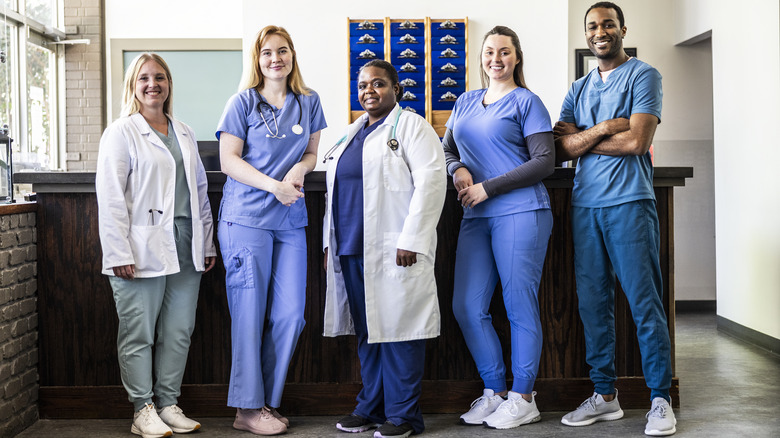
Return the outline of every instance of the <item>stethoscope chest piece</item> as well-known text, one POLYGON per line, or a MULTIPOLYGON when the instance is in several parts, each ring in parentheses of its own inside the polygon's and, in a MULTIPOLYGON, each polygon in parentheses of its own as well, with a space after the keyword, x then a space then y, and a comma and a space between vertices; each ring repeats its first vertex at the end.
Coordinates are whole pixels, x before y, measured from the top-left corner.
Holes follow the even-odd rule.
POLYGON ((388 147, 393 151, 395 151, 398 149, 399 143, 396 138, 391 138, 387 143, 388 147))
POLYGON ((301 125, 299 124, 295 124, 292 128, 292 132, 297 135, 301 135, 303 133, 303 129, 301 125))

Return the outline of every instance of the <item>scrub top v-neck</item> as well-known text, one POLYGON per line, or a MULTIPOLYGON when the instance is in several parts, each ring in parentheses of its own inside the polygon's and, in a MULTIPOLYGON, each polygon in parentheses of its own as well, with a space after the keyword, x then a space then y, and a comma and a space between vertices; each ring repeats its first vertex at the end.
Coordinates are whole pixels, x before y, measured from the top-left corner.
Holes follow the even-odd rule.
MULTIPOLYGON (((255 89, 246 89, 231 97, 218 124, 216 135, 218 140, 223 131, 244 140, 242 159, 267 176, 281 181, 289 170, 300 161, 308 145, 310 135, 325 128, 326 124, 319 97, 313 90, 309 96, 299 95, 300 107, 292 92, 288 92, 282 109, 264 105, 265 123, 257 109, 262 98, 255 89), (304 132, 296 135, 291 128, 299 122, 304 132), (284 134, 284 139, 269 137, 275 133, 280 137, 284 134), (271 109, 277 119, 274 124, 271 109)), ((256 228, 280 230, 300 228, 308 224, 305 202, 299 201, 288 207, 279 202, 273 194, 239 182, 228 176, 223 191, 223 196, 220 208, 220 220, 256 228)))
MULTIPOLYGON (((553 131, 549 114, 538 96, 524 88, 516 88, 495 102, 487 105, 483 104, 486 89, 475 90, 462 94, 457 100, 452 114, 445 125, 452 130, 460 155, 460 160, 472 175, 475 184, 504 174, 527 162, 531 157, 525 139, 533 134, 553 131)), ((550 207, 549 197, 542 181, 530 186, 516 189, 485 201, 464 211, 464 218, 485 217, 493 217, 550 207)))

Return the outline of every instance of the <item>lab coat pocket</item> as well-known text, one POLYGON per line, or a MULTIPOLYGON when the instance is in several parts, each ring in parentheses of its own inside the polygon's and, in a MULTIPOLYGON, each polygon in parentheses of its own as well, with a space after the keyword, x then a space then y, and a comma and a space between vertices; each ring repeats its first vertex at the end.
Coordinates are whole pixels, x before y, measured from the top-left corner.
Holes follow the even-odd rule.
POLYGON ((226 273, 226 286, 229 288, 252 288, 254 284, 254 266, 252 254, 247 248, 239 248, 225 255, 224 262, 226 273))
POLYGON ((411 266, 407 267, 398 266, 396 263, 397 249, 397 244, 399 239, 400 233, 384 233, 382 257, 383 263, 383 268, 386 274, 391 277, 403 280, 412 279, 420 275, 424 269, 424 255, 417 253, 417 262, 411 266))
POLYGON ((413 188, 411 173, 406 163, 402 157, 391 154, 383 156, 383 171, 384 185, 387 190, 394 191, 411 191, 413 188))
POLYGON ((164 255, 170 251, 165 246, 165 242, 170 242, 170 239, 166 239, 165 232, 162 225, 154 225, 148 226, 134 225, 130 227, 130 239, 136 270, 140 272, 160 272, 166 269, 164 255))

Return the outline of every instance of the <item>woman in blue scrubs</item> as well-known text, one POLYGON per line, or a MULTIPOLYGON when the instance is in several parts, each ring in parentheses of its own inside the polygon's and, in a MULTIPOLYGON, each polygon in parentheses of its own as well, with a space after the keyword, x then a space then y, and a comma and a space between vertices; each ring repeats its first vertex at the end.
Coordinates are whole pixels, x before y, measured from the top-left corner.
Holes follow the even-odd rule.
POLYGON ((273 435, 285 432, 290 422, 278 413, 289 363, 304 325, 306 274, 306 244, 304 227, 308 224, 304 198, 304 176, 314 169, 321 130, 326 126, 318 95, 304 85, 292 40, 284 27, 268 26, 259 32, 252 49, 252 63, 238 93, 229 99, 215 134, 220 142, 221 169, 228 177, 223 190, 218 229, 218 237, 226 272, 226 286, 231 317, 232 363, 227 405, 238 408, 233 427, 261 435, 273 435))
POLYGON ((444 143, 447 165, 464 211, 457 247, 453 299, 453 311, 485 385, 483 393, 461 417, 461 423, 505 429, 537 421, 541 418, 534 399, 533 386, 538 370, 542 344, 542 335, 537 294, 552 223, 549 196, 541 180, 554 171, 554 147, 550 117, 541 100, 526 87, 523 76, 523 57, 517 34, 508 28, 498 25, 485 35, 481 53, 481 79, 485 88, 465 93, 458 98, 447 126, 444 143), (490 303, 499 278, 511 330, 512 389, 508 391, 501 347, 489 313, 490 303))

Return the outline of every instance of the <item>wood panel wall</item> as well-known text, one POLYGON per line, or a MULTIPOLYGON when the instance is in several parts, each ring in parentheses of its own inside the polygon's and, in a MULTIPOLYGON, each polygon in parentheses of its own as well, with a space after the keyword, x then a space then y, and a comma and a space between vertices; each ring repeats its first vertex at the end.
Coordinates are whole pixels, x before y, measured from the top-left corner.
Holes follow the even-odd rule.
MULTIPOLYGON (((97 205, 94 193, 38 193, 38 250, 40 373, 40 413, 42 418, 126 418, 133 411, 121 384, 116 356, 117 319, 108 279, 100 274, 101 258, 97 224, 97 205)), ((325 209, 323 189, 307 184, 306 204, 309 211, 306 324, 291 364, 282 409, 288 415, 336 415, 351 412, 361 384, 354 337, 325 338, 321 335, 325 285, 322 256, 321 219, 325 209)), ((578 316, 569 217, 571 188, 550 186, 554 224, 539 293, 544 342, 537 386, 540 410, 571 410, 592 393, 585 357, 582 325, 578 316)), ((442 336, 428 341, 422 405, 425 412, 449 413, 462 412, 481 392, 482 384, 451 310, 455 251, 462 210, 450 190, 438 228, 439 241, 435 269, 442 316, 442 336)), ((225 406, 230 366, 230 320, 225 293, 224 272, 220 259, 215 269, 203 276, 194 333, 180 403, 192 416, 232 415, 233 411, 225 406)), ((617 292, 616 316, 618 385, 623 408, 647 407, 650 392, 645 388, 634 325, 624 296, 617 292)), ((661 223, 661 264, 663 269, 666 313, 673 315, 673 282, 672 187, 656 187, 657 206, 661 223)), ((509 327, 500 292, 495 294, 490 310, 504 347, 505 362, 509 364, 509 327)), ((210 192, 211 207, 216 218, 221 192, 210 192)), ((671 388, 675 406, 679 405, 677 378, 671 388)), ((668 320, 673 340, 674 318, 668 320)))

